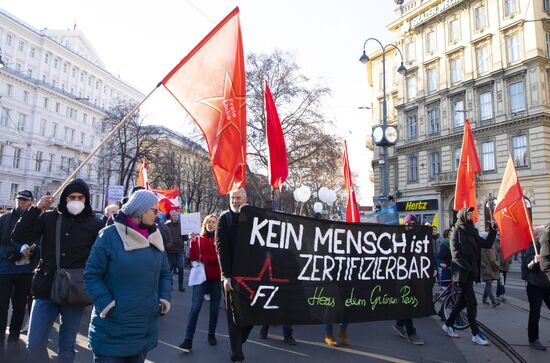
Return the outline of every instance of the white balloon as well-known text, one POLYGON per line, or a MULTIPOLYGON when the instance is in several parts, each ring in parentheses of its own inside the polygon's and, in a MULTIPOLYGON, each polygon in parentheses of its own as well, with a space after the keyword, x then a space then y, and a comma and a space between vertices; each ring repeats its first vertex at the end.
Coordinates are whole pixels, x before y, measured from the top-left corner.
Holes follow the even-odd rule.
POLYGON ((293 193, 294 198, 296 202, 300 202, 301 200, 300 201, 299 189, 296 189, 293 193))
POLYGON ((321 213, 323 209, 323 204, 320 202, 315 202, 313 208, 315 213, 321 213))
POLYGON ((306 186, 303 186, 299 188, 300 192, 300 197, 302 202, 306 202, 309 200, 311 196, 311 192, 310 188, 306 186))
POLYGON ((329 189, 325 187, 321 187, 319 190, 318 195, 320 200, 325 203, 328 203, 328 199, 329 189))
POLYGON ((332 190, 328 189, 327 198, 327 199, 326 203, 331 205, 336 201, 337 197, 336 192, 332 190))

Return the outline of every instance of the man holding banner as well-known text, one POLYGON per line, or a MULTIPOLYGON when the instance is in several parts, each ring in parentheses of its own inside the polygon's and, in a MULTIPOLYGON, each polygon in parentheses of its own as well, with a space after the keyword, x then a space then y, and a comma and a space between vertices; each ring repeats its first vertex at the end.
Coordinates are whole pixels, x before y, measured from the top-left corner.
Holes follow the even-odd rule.
POLYGON ((238 242, 237 235, 237 231, 241 207, 246 204, 246 191, 242 189, 230 192, 230 210, 224 212, 219 218, 215 236, 216 251, 219 259, 223 284, 227 316, 231 350, 231 361, 236 362, 244 360, 244 355, 242 351, 242 345, 247 339, 254 325, 242 325, 238 320, 235 310, 234 302, 235 294, 233 288, 233 283, 234 251, 238 242))

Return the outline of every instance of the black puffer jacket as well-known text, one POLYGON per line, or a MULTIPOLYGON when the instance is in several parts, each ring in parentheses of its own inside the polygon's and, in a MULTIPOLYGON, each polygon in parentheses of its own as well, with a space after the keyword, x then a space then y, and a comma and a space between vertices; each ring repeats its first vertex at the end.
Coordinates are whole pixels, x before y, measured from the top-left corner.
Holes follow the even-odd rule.
POLYGON ((472 222, 467 220, 466 215, 469 208, 463 208, 457 214, 456 228, 451 237, 450 243, 452 258, 452 267, 453 281, 464 283, 468 281, 480 282, 480 272, 481 248, 491 248, 496 236, 496 231, 491 229, 486 239, 482 238, 472 222))
POLYGON ((60 267, 69 269, 84 268, 92 246, 99 232, 103 227, 101 220, 95 217, 90 203, 90 194, 87 184, 79 179, 73 179, 62 192, 59 203, 56 209, 42 213, 38 208, 32 207, 23 215, 16 225, 11 238, 17 242, 39 240, 41 247, 41 259, 33 279, 32 290, 34 297, 49 298, 54 274, 56 267, 56 222, 58 217, 62 217, 60 247, 60 267), (84 210, 78 215, 74 216, 67 211, 66 204, 66 197, 74 191, 83 192, 86 198, 84 210))
MULTIPOLYGON (((525 280, 530 284, 538 287, 544 289, 550 289, 550 281, 544 272, 541 270, 540 263, 532 263, 535 255, 534 245, 531 243, 529 248, 527 249, 524 257, 522 263, 522 269, 525 273, 525 280)), ((537 241, 537 248, 540 252, 540 245, 537 241)))

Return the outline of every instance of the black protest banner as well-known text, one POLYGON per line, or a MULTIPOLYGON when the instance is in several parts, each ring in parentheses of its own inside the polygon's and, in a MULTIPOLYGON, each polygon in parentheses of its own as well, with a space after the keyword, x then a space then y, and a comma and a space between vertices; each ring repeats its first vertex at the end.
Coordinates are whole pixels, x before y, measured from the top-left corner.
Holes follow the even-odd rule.
POLYGON ((241 209, 238 226, 238 241, 234 252, 233 277, 235 282, 232 298, 236 313, 235 317, 238 325, 275 324, 287 323, 292 324, 337 323, 401 319, 434 315, 432 299, 434 256, 431 238, 431 228, 423 226, 410 227, 391 225, 345 223, 284 214, 247 206, 241 209))

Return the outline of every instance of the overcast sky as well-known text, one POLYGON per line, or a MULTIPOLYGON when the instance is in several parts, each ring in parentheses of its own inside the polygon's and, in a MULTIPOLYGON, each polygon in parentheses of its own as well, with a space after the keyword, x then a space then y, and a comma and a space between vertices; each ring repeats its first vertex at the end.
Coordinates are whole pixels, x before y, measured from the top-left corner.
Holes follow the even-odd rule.
MULTIPOLYGON (((370 106, 366 70, 358 61, 364 40, 369 37, 375 37, 386 43, 394 40, 394 35, 385 28, 394 18, 394 2, 390 0, 379 1, 349 0, 330 1, 326 0, 231 1, 223 0, 162 0, 152 1, 106 0, 83 1, 79 0, 31 1, 19 0, 6 2, 1 6, 35 28, 63 29, 72 28, 75 23, 91 42, 109 70, 146 94, 220 21, 236 6, 240 7, 243 38, 245 51, 268 52, 276 48, 296 53, 297 62, 306 76, 320 80, 332 89, 333 95, 326 105, 325 113, 338 127, 332 131, 348 139, 351 170, 359 175, 359 180, 353 180, 360 188, 359 200, 361 205, 372 205, 372 186, 368 185, 370 157, 365 147, 365 141, 370 129, 370 110, 359 110, 358 106, 370 106)), ((163 90, 143 107, 143 114, 148 116, 148 122, 160 122, 173 129, 188 133, 190 125, 183 110, 163 90)), ((368 52, 376 51, 375 44, 369 43, 368 52)))

